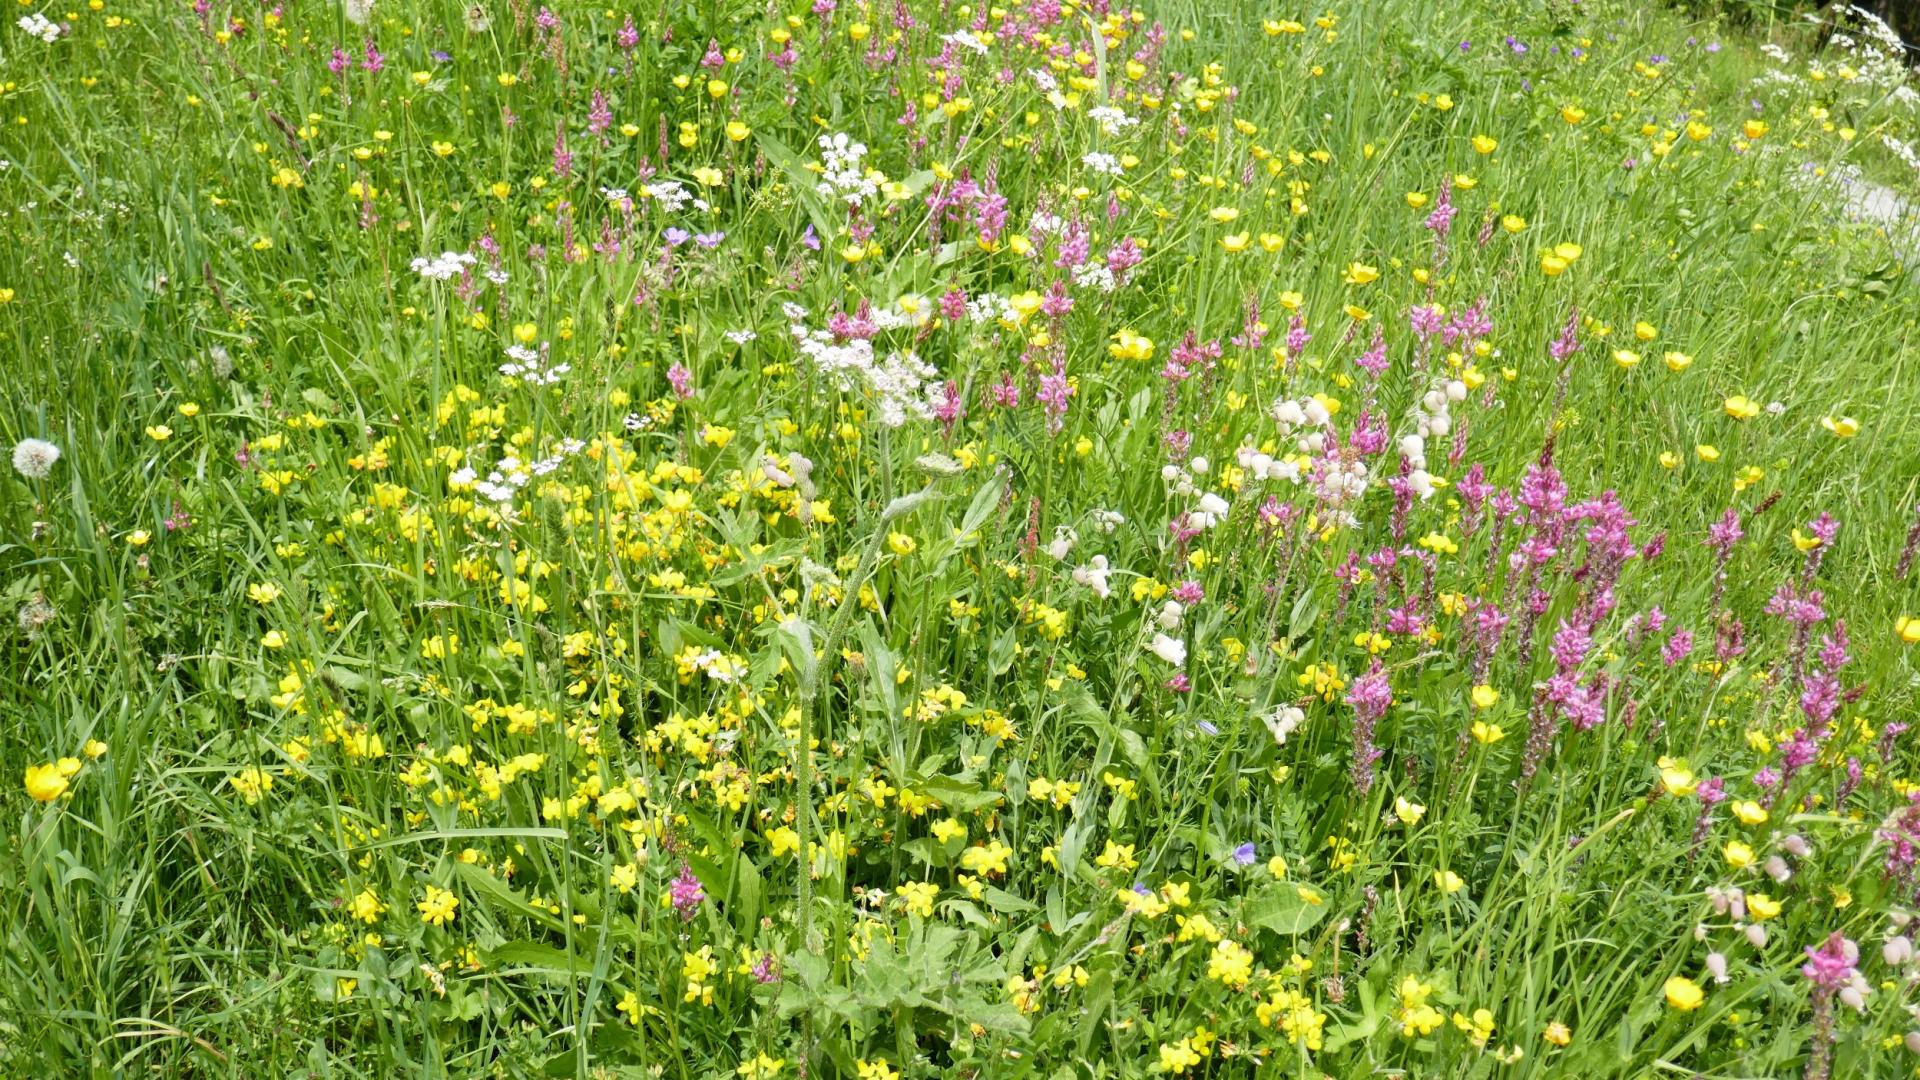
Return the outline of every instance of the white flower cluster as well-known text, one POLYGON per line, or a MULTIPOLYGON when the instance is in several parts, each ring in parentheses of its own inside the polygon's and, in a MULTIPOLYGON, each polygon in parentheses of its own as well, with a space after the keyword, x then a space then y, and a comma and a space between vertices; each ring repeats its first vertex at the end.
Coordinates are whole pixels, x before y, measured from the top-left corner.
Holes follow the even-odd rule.
POLYGON ((1161 467, 1161 476, 1164 482, 1168 484, 1170 493, 1176 496, 1191 496, 1200 490, 1196 477, 1205 475, 1210 469, 1210 460, 1203 456, 1194 456, 1185 466, 1170 463, 1161 467))
POLYGON ((981 36, 969 30, 960 30, 942 36, 940 40, 946 43, 966 48, 982 56, 988 55, 989 50, 985 41, 981 40, 981 36))
POLYGON ((1048 235, 1059 236, 1064 232, 1068 223, 1064 218, 1043 210, 1036 210, 1030 220, 1031 229, 1048 235))
POLYGON ((939 372, 911 350, 890 352, 883 360, 877 360, 871 341, 857 338, 837 344, 831 333, 796 323, 789 327, 799 351, 806 355, 820 373, 829 377, 842 391, 865 393, 873 399, 881 423, 897 429, 910 418, 929 419, 933 416, 933 395, 939 387, 939 372))
POLYGON ((435 257, 418 257, 412 260, 410 268, 425 280, 445 281, 459 276, 468 268, 476 264, 477 258, 471 254, 446 251, 435 257))
POLYGON ((822 151, 823 174, 815 188, 821 196, 845 202, 849 206, 857 207, 878 193, 878 184, 861 164, 868 148, 863 144, 853 141, 844 133, 819 136, 818 144, 822 151))
POLYGON ((1408 479, 1414 490, 1423 501, 1431 497, 1436 490, 1432 476, 1427 469, 1426 442, 1428 438, 1446 436, 1451 430, 1450 404, 1463 401, 1468 393, 1465 384, 1458 379, 1436 379, 1433 384, 1419 399, 1413 411, 1413 423, 1415 430, 1399 437, 1398 446, 1401 456, 1412 467, 1408 479))
POLYGON ((498 370, 501 375, 511 378, 515 378, 532 385, 554 385, 560 382, 570 370, 570 364, 563 363, 545 367, 543 352, 526 346, 517 344, 507 348, 506 353, 510 361, 499 366, 498 370))
POLYGON ((1262 720, 1270 734, 1278 745, 1284 745, 1291 734, 1305 719, 1305 713, 1300 708, 1290 705, 1282 705, 1262 715, 1262 720))
POLYGON ((1100 598, 1105 599, 1111 595, 1111 588, 1108 580, 1111 570, 1107 557, 1103 554, 1096 554, 1087 564, 1073 569, 1072 578, 1076 583, 1088 588, 1100 598))
POLYGON ((1122 175, 1123 170, 1117 157, 1109 153, 1094 151, 1083 155, 1082 162, 1087 168, 1097 174, 1116 177, 1122 175))
POLYGON ((667 213, 677 213, 689 205, 700 211, 710 210, 710 204, 705 200, 693 194, 679 181, 669 179, 647 184, 642 190, 647 197, 653 200, 667 213))
POLYGON ((455 492, 470 488, 496 504, 510 504, 521 489, 534 478, 547 476, 555 471, 570 457, 586 447, 580 440, 568 438, 555 445, 553 455, 528 463, 513 455, 501 458, 483 480, 471 466, 465 466, 449 475, 449 485, 455 492))
POLYGON ((1203 456, 1194 456, 1186 466, 1169 464, 1162 467, 1161 476, 1172 494, 1179 497, 1199 495, 1196 505, 1186 515, 1189 526, 1200 531, 1209 530, 1224 522, 1230 512, 1230 504, 1217 493, 1202 491, 1196 479, 1210 471, 1210 461, 1203 456))
POLYGON ((29 35, 50 44, 58 40, 62 32, 60 26, 47 18, 44 14, 37 12, 21 17, 16 24, 29 35))
POLYGON ((1072 278, 1076 287, 1095 290, 1105 293, 1113 293, 1120 285, 1115 276, 1104 263, 1088 262, 1075 267, 1072 273, 1072 278))
POLYGON ((1302 476, 1297 463, 1275 458, 1253 446, 1243 445, 1236 453, 1237 461, 1251 479, 1298 482, 1302 476))
POLYGON ((1283 436, 1291 436, 1297 428, 1311 428, 1296 441, 1297 448, 1303 453, 1318 455, 1325 449, 1326 431, 1332 415, 1318 399, 1310 397, 1302 399, 1278 399, 1270 411, 1283 436))
POLYGON ((1089 110, 1087 116, 1099 125, 1102 133, 1109 137, 1117 137, 1128 129, 1138 125, 1139 119, 1129 116, 1122 110, 1113 106, 1099 106, 1089 110))
POLYGON ((971 323, 981 323, 995 320, 1017 325, 1021 318, 1007 297, 993 293, 981 293, 967 301, 967 317, 971 323))

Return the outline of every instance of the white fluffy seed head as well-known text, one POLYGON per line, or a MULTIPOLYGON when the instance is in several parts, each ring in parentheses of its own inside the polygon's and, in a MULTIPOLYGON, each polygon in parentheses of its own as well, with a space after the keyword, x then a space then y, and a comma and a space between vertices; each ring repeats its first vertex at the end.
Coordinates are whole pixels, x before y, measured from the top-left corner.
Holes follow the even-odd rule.
POLYGON ((29 480, 41 480, 46 478, 61 455, 60 449, 52 443, 29 437, 16 444, 12 457, 13 468, 29 480))

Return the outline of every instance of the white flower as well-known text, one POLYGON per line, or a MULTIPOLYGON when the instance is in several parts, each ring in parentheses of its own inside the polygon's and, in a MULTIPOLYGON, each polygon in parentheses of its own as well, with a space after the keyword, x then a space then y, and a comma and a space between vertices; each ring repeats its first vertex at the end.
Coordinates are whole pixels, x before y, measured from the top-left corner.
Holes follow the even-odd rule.
POLYGON ((1284 745, 1288 737, 1305 719, 1304 711, 1294 706, 1283 705, 1264 715, 1262 719, 1277 745, 1284 745))
POLYGON ((1088 588, 1102 599, 1108 598, 1112 593, 1107 579, 1111 571, 1107 559, 1104 555, 1095 555, 1087 565, 1076 568, 1071 575, 1075 582, 1088 588))
POLYGON ((476 3, 469 6, 465 12, 465 23, 468 31, 477 34, 486 32, 490 26, 490 16, 484 4, 476 3))
POLYGON ((1149 644, 1149 650, 1162 660, 1175 667, 1183 667, 1187 656, 1187 649, 1184 641, 1170 637, 1164 633, 1157 633, 1149 644))
POLYGON ((1179 630, 1184 616, 1185 608, 1179 601, 1168 599, 1157 614, 1156 620, 1162 629, 1170 632, 1179 630))
POLYGON ((58 40, 62 32, 60 26, 47 18, 44 14, 36 12, 22 17, 17 21, 17 25, 28 34, 50 44, 58 40))
POLYGON ((1705 965, 1707 974, 1711 977, 1716 984, 1724 985, 1729 981, 1727 960, 1724 954, 1717 952, 1711 952, 1707 955, 1705 965))
POLYGON ((1056 528, 1054 537, 1046 549, 1049 555, 1056 560, 1063 561, 1068 557, 1078 540, 1078 536, 1070 527, 1062 526, 1056 528))
POLYGON ((474 265, 478 260, 471 254, 446 251, 435 257, 416 257, 409 266, 425 280, 444 281, 460 276, 465 269, 474 265))
POLYGON ((343 14, 348 21, 356 25, 365 26, 371 15, 375 0, 343 0, 342 5, 343 14))
POLYGON ((61 455, 60 449, 52 443, 40 439, 28 438, 20 441, 13 450, 12 460, 14 469, 29 480, 44 480, 61 455))
POLYGON ((1118 176, 1122 174, 1122 168, 1117 158, 1110 153, 1098 152, 1090 152, 1082 156, 1082 163, 1090 170, 1098 174, 1110 176, 1118 176))

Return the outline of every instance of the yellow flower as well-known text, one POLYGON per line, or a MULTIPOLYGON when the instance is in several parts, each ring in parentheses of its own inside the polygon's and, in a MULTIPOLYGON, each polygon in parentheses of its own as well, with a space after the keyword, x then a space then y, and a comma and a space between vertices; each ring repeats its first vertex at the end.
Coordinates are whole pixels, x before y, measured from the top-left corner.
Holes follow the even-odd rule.
POLYGON ((1901 615, 1895 621, 1895 634, 1903 643, 1909 645, 1920 644, 1920 618, 1907 615, 1901 615))
POLYGON ((931 917, 933 913, 933 900, 940 891, 938 886, 930 882, 909 882, 901 885, 896 892, 903 901, 908 912, 923 918, 931 917))
POLYGON ((164 441, 170 438, 174 432, 169 426, 164 424, 147 426, 144 433, 153 441, 164 441))
POLYGON ((1742 134, 1749 140, 1756 140, 1764 136, 1769 131, 1769 125, 1764 121, 1756 119, 1749 119, 1742 124, 1742 134))
POLYGON ((1494 152, 1498 145, 1497 141, 1489 136, 1482 134, 1473 136, 1471 143, 1474 150, 1481 155, 1489 155, 1494 152))
POLYGON ((1670 372, 1679 373, 1692 364, 1693 359, 1690 355, 1676 351, 1668 351, 1663 354, 1663 361, 1670 372))
POLYGON ((351 915, 366 924, 372 924, 378 921, 380 917, 387 909, 387 905, 370 889, 364 889, 352 898, 349 905, 351 915))
POLYGON ((1836 437, 1843 439, 1849 439, 1857 435, 1860 429, 1860 424, 1855 418, 1843 416, 1838 418, 1827 416, 1822 419, 1822 426, 1836 437))
POLYGON ((1697 459, 1708 463, 1717 462, 1720 458, 1721 454, 1717 447, 1710 444, 1697 444, 1694 449, 1697 459))
POLYGON ((426 889, 425 898, 416 905, 424 924, 443 926, 454 919, 460 900, 449 891, 429 884, 426 889))
POLYGON ((1742 823, 1750 826, 1765 823, 1769 817, 1768 811, 1758 802, 1751 800, 1737 800, 1731 804, 1730 808, 1736 819, 1742 823))
POLYGON ((1692 1011, 1700 1007, 1704 1000, 1704 993, 1700 986, 1692 980, 1683 976, 1675 976, 1668 979, 1664 985, 1664 996, 1669 1005, 1678 1011, 1692 1011))
POLYGON ((143 529, 137 529, 127 534, 126 539, 129 544, 136 547, 141 547, 149 543, 151 536, 150 531, 143 529))
POLYGON ((1642 362, 1642 357, 1636 352, 1626 349, 1615 349, 1612 354, 1613 360, 1621 370, 1630 370, 1642 362))
POLYGON ((739 142, 743 141, 751 135, 751 128, 743 122, 736 120, 727 123, 724 130, 727 137, 730 141, 739 142))
POLYGON ((1434 873, 1433 878, 1436 886, 1444 895, 1451 895, 1461 890, 1464 886, 1463 880, 1454 872, 1450 870, 1439 870, 1434 873))
POLYGON ((1658 329, 1646 321, 1637 321, 1633 329, 1636 338, 1644 342, 1653 341, 1658 335, 1658 329))
POLYGON ((1745 421, 1753 418, 1758 415, 1762 408, 1760 404, 1743 395, 1735 395, 1725 399, 1723 406, 1724 410, 1728 416, 1738 421, 1745 421))
POLYGON ((1518 215, 1509 214, 1501 216, 1501 228, 1510 234, 1517 234, 1525 230, 1528 226, 1526 219, 1518 215))
POLYGON ((1125 328, 1113 335, 1113 340, 1109 347, 1109 353, 1117 359, 1143 361, 1152 359, 1156 347, 1152 340, 1125 328))
POLYGON ((1586 114, 1583 108, 1569 104, 1561 107, 1560 114, 1563 120, 1570 125, 1577 125, 1585 118, 1586 114))
POLYGON ((1366 285, 1378 279, 1379 273, 1378 267, 1370 266, 1356 261, 1350 263, 1343 276, 1345 282, 1352 285, 1366 285))
POLYGON ((67 792, 69 784, 67 775, 63 773, 57 764, 30 765, 24 772, 24 787, 29 796, 39 802, 51 802, 67 792))
POLYGON ((262 605, 270 603, 282 595, 281 589, 273 582, 249 584, 247 591, 247 598, 262 605))
POLYGON ((1242 232, 1226 235, 1220 239, 1220 246, 1229 253, 1237 253, 1245 251, 1249 247, 1251 240, 1251 234, 1247 232, 1242 232))
POLYGON ((1489 745, 1499 741, 1505 737, 1505 732, 1499 725, 1487 723, 1483 721, 1474 721, 1470 730, 1474 739, 1484 745, 1489 745))
POLYGON ((1209 217, 1217 223, 1229 223, 1237 219, 1239 212, 1237 208, 1226 206, 1214 207, 1209 212, 1209 217))
POLYGON ((624 895, 630 894, 639 884, 639 868, 637 864, 629 862, 615 865, 610 872, 609 885, 624 895))
POLYGON ((1394 811, 1396 817, 1405 825, 1410 827, 1418 823, 1426 811, 1426 806, 1411 801, 1402 796, 1396 796, 1394 811))
POLYGON ((1751 865, 1755 858, 1754 850, 1746 843, 1736 840, 1731 840, 1723 847, 1723 855, 1729 866, 1735 869, 1741 869, 1751 865))
POLYGON ((1661 757, 1658 762, 1663 787, 1670 796, 1682 797, 1692 794, 1697 787, 1697 780, 1685 761, 1668 757, 1661 757))
POLYGON ((1567 1025, 1560 1021, 1556 1020, 1549 1023, 1543 1031, 1543 1039, 1552 1045, 1564 1048, 1571 1043, 1571 1032, 1567 1025))
POLYGON ((1756 922, 1769 920, 1778 916, 1783 909, 1783 902, 1775 900, 1763 893, 1751 893, 1746 896, 1746 902, 1749 913, 1756 922))

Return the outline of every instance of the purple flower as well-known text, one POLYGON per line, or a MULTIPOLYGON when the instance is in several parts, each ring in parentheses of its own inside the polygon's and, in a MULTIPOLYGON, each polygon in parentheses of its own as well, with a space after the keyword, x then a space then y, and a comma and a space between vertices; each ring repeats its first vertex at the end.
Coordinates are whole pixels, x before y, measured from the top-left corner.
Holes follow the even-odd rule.
POLYGON ((1232 859, 1239 866, 1249 866, 1254 864, 1257 858, 1255 843, 1247 842, 1236 847, 1232 853, 1232 859))
POLYGON ((692 234, 686 230, 678 227, 668 227, 664 233, 664 238, 669 247, 677 247, 690 239, 692 234))
POLYGON ((802 244, 812 251, 820 251, 822 245, 812 224, 808 224, 801 238, 802 244))
POLYGON ((693 239, 701 248, 712 249, 717 247, 725 240, 725 231, 715 231, 711 232, 696 234, 693 239))
POLYGON ((1835 930, 1820 947, 1807 946, 1804 951, 1809 960, 1801 969, 1802 975, 1821 989, 1833 991, 1849 984, 1857 974, 1858 947, 1851 941, 1835 930))
POLYGON ((677 397, 684 400, 694 396, 693 380, 692 373, 682 364, 676 361, 668 370, 667 377, 677 397))
POLYGON ((691 920, 700 905, 706 898, 703 888, 687 864, 683 862, 679 874, 670 885, 670 893, 671 905, 683 920, 691 920))

